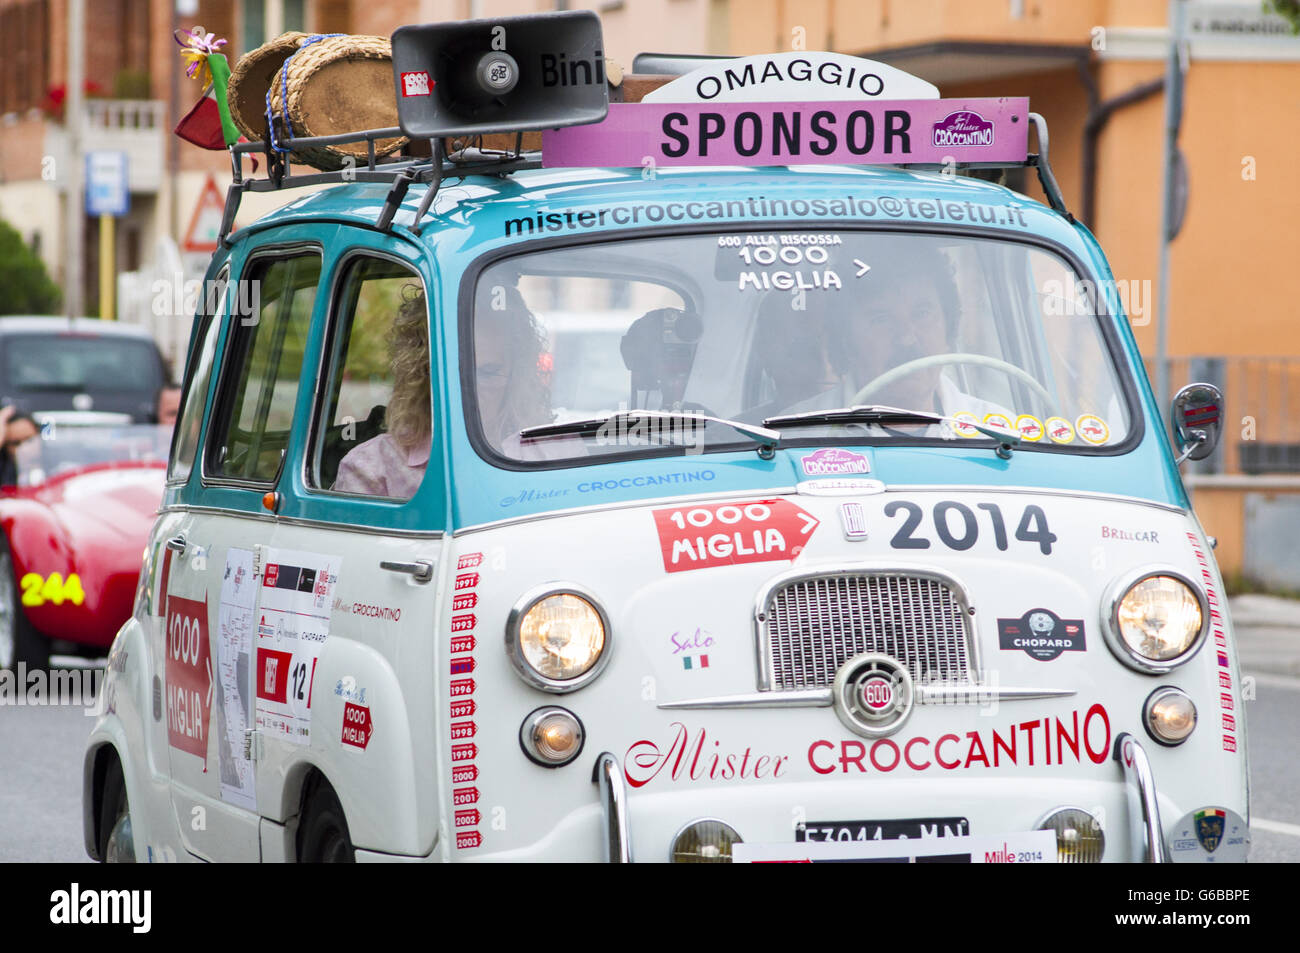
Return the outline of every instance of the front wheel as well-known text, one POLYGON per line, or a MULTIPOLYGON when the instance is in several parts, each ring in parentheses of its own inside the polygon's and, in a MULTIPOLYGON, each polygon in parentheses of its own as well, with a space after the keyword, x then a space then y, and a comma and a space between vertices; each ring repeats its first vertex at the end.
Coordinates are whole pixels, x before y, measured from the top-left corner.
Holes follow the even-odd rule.
POLYGON ((344 813, 335 793, 327 783, 321 782, 308 797, 298 835, 299 861, 305 863, 355 863, 355 854, 350 839, 344 813))
POLYGON ((0 542, 0 671, 8 670, 16 672, 19 664, 24 663, 28 671, 48 669, 50 658, 49 643, 31 624, 22 608, 11 555, 6 542, 0 542))
POLYGON ((133 832, 130 810, 120 761, 115 756, 111 761, 105 778, 104 793, 101 809, 101 821, 99 831, 99 848, 101 863, 135 863, 133 832))

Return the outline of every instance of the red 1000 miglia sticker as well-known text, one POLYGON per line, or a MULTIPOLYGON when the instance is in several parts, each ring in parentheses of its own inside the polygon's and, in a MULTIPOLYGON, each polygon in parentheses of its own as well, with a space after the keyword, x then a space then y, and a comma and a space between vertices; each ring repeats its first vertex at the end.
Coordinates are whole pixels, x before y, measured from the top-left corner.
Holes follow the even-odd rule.
POLYGON ((793 560, 802 550, 819 524, 819 520, 795 504, 783 499, 708 504, 662 509, 653 512, 661 546, 665 572, 676 572, 755 562, 793 560))

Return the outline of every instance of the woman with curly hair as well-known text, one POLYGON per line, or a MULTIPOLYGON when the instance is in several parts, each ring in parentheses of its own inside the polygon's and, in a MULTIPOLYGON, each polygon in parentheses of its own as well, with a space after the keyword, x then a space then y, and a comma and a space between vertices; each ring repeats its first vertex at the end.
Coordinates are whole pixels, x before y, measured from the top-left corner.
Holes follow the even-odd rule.
POLYGON ((492 448, 511 457, 527 459, 546 455, 543 441, 521 441, 518 435, 523 428, 551 422, 549 383, 544 368, 548 355, 544 333, 516 287, 498 285, 483 287, 475 317, 476 397, 483 434, 492 448))
POLYGON ((332 490, 406 500, 413 496, 422 479, 430 457, 432 429, 431 414, 430 359, 426 303, 422 290, 415 284, 403 288, 403 298, 387 337, 393 382, 393 389, 385 414, 386 432, 357 446, 342 459, 332 490))

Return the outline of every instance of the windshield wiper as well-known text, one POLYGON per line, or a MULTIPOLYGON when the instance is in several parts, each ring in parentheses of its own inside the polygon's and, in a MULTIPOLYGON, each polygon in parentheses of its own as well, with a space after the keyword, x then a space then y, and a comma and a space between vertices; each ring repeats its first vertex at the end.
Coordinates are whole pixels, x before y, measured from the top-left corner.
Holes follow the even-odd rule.
POLYGON ((961 420, 933 413, 880 405, 856 405, 850 407, 813 411, 769 417, 763 421, 764 427, 796 426, 841 423, 922 423, 935 424, 947 422, 954 425, 962 425, 971 427, 980 433, 997 441, 996 454, 1005 459, 1010 457, 1011 449, 1022 441, 1019 434, 986 425, 975 421, 961 420))
MULTIPOLYGON (((525 440, 564 435, 593 436, 609 426, 621 431, 625 426, 646 420, 697 425, 711 423, 726 426, 756 442, 759 458, 771 460, 780 441, 780 433, 774 430, 727 419, 687 412, 644 410, 633 410, 615 413, 608 416, 528 427, 519 432, 520 439, 525 440)), ((634 431, 638 436, 656 437, 684 435, 684 428, 662 428, 652 426, 644 430, 638 429, 634 431)))

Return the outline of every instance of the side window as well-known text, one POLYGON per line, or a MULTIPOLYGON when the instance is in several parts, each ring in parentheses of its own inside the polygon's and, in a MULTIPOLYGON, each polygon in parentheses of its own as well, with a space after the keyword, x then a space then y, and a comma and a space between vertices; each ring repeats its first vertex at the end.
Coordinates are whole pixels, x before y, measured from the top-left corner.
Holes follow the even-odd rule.
POLYGON ((189 479, 198 447, 216 344, 226 303, 228 284, 228 272, 222 272, 203 300, 205 312, 186 370, 184 402, 176 422, 167 479, 168 483, 182 483, 189 479))
POLYGON ((276 479, 290 436, 293 412, 304 362, 305 347, 321 270, 321 257, 315 252, 290 256, 267 257, 250 262, 240 280, 240 300, 252 303, 247 312, 255 317, 232 322, 229 345, 207 449, 206 468, 209 476, 269 485, 276 479))
POLYGON ((307 482, 317 489, 391 499, 412 498, 424 475, 429 458, 432 433, 428 311, 420 278, 408 268, 385 259, 362 257, 350 263, 336 300, 328 382, 319 405, 307 482))

